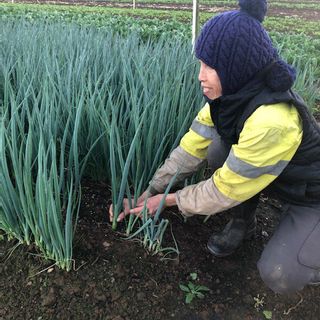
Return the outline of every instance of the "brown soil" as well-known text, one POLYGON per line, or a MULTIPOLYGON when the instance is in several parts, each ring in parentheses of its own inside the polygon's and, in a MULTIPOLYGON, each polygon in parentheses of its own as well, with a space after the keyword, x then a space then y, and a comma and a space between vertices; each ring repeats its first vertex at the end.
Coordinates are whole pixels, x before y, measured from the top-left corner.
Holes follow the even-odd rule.
MULTIPOLYGON (((131 2, 125 3, 120 3, 104 1, 98 1, 100 2, 92 1, 70 0, 18 0, 17 2, 39 4, 81 5, 103 7, 131 8, 132 6, 131 2)), ((273 8, 271 3, 268 10, 268 16, 278 16, 282 17, 289 16, 301 18, 311 20, 319 21, 320 17, 320 10, 306 9, 277 8, 273 8)), ((192 4, 158 3, 140 3, 137 1, 136 7, 139 8, 162 9, 163 10, 185 10, 189 11, 192 10, 192 4)), ((233 9, 237 6, 220 6, 200 5, 200 10, 203 11, 215 13, 233 9)), ((0 0, 0 2, 10 2, 12 1, 6 0, 0 0)))
MULTIPOLYGON (((10 248, 14 247, 14 242, 0 241, 0 311, 0 319, 111 319, 115 320, 186 319, 229 319, 265 319, 263 311, 272 311, 272 319, 319 319, 320 309, 320 287, 306 287, 301 293, 290 296, 276 295, 265 286, 258 275, 256 264, 264 247, 281 216, 279 204, 263 197, 258 212, 258 227, 256 240, 248 241, 231 257, 220 259, 212 257, 206 248, 206 242, 211 233, 220 230, 229 218, 229 213, 220 214, 212 218, 205 224, 201 218, 193 218, 184 223, 180 215, 168 211, 163 215, 171 220, 173 232, 179 247, 180 255, 173 260, 160 261, 161 256, 151 256, 136 242, 122 240, 122 236, 112 231, 107 216, 108 204, 106 186, 101 183, 86 182, 83 188, 84 195, 74 248, 75 270, 68 273, 55 267, 47 269, 51 263, 45 262, 37 256, 33 247, 20 246, 10 253, 10 248), (193 283, 207 286, 210 290, 203 299, 194 299, 190 305, 184 302, 185 295, 178 285, 189 283, 190 273, 197 273, 198 279, 193 283), (256 300, 262 301, 261 306, 255 305, 256 300)), ((165 245, 172 245, 171 235, 168 231, 165 245)))
POLYGON ((320 10, 308 9, 304 9, 276 8, 272 8, 272 4, 271 4, 268 10, 268 16, 280 16, 285 17, 289 16, 291 17, 302 18, 308 20, 312 20, 319 21, 320 17, 320 10))

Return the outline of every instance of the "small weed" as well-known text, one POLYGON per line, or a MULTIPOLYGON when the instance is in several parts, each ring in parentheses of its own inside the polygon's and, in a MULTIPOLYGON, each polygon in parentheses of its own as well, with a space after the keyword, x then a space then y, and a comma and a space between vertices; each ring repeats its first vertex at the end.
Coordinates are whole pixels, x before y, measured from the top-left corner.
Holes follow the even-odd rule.
POLYGON ((261 298, 259 294, 258 293, 257 297, 255 297, 253 298, 255 302, 254 307, 257 311, 261 311, 260 310, 264 305, 265 303, 263 295, 261 298))
MULTIPOLYGON (((187 285, 180 284, 179 286, 181 290, 185 292, 185 302, 188 304, 190 304, 194 298, 200 298, 200 299, 204 298, 204 292, 207 292, 211 290, 207 287, 202 285, 195 285, 193 282, 189 281, 187 285)), ((197 273, 190 273, 190 278, 194 281, 196 281, 198 278, 197 273)))
POLYGON ((266 320, 267 318, 268 320, 272 319, 272 311, 268 310, 263 310, 263 308, 265 304, 265 297, 258 294, 257 296, 253 298, 255 302, 254 307, 259 313, 261 310, 264 316, 266 320))
POLYGON ((272 319, 272 311, 266 310, 265 310, 262 312, 265 318, 269 320, 272 319))

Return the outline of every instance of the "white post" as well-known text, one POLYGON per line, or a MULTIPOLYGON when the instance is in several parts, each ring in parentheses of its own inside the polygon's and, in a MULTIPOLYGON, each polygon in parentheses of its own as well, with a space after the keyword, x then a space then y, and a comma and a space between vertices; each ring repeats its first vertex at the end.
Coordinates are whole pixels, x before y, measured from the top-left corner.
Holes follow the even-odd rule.
POLYGON ((133 9, 136 9, 136 0, 133 0, 133 9))
POLYGON ((192 44, 194 48, 196 38, 198 34, 199 30, 199 1, 197 0, 193 0, 193 11, 192 28, 192 44))

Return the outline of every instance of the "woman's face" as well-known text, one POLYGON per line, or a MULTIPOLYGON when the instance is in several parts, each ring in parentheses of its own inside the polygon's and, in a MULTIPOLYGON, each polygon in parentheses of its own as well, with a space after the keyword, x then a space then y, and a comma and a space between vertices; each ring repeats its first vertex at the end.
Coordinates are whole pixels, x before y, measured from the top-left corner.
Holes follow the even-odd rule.
POLYGON ((216 99, 222 95, 222 89, 220 80, 218 75, 216 71, 212 68, 205 64, 204 62, 200 61, 200 69, 198 78, 201 84, 202 89, 205 96, 212 100, 216 99))

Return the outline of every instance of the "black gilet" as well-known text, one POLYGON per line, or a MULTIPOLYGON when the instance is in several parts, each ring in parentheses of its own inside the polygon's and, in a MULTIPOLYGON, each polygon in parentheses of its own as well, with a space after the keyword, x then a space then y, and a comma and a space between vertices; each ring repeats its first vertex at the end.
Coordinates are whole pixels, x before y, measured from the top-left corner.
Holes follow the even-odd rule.
POLYGON ((290 203, 301 204, 320 204, 320 128, 316 121, 299 95, 290 90, 283 92, 274 92, 258 79, 255 79, 234 95, 224 96, 209 102, 212 121, 215 125, 223 141, 229 145, 237 144, 245 122, 251 115, 254 111, 262 105, 270 105, 280 103, 286 103, 293 104, 297 109, 302 120, 303 132, 302 141, 295 154, 289 163, 280 175, 267 189, 277 194, 279 198, 290 203))

